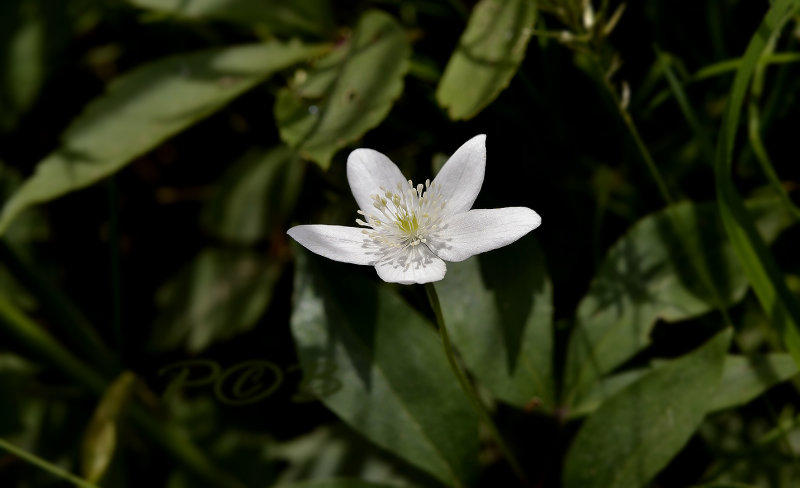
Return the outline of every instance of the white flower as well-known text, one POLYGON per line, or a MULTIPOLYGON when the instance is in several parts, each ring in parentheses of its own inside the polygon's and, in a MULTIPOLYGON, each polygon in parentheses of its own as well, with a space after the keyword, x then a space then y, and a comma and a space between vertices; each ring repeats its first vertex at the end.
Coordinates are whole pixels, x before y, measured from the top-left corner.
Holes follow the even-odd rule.
POLYGON ((446 271, 445 261, 459 262, 477 254, 510 244, 540 225, 541 217, 530 208, 520 207, 470 210, 483 184, 486 157, 485 135, 478 135, 465 143, 450 157, 434 180, 414 186, 411 180, 406 180, 396 165, 384 155, 371 149, 356 149, 348 156, 347 175, 351 190, 360 208, 357 222, 361 228, 329 225, 301 225, 289 229, 288 234, 312 252, 337 261, 363 265, 373 265, 383 281, 408 284, 433 282, 444 278, 446 271))

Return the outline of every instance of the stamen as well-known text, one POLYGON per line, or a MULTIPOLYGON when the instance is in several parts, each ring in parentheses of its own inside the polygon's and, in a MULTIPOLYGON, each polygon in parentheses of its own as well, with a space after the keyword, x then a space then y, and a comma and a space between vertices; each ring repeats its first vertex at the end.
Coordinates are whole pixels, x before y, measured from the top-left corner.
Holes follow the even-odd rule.
POLYGON ((385 220, 379 219, 377 215, 366 214, 362 209, 357 212, 367 220, 356 219, 357 224, 372 229, 361 231, 379 246, 383 260, 409 260, 407 253, 421 245, 425 245, 426 251, 435 254, 429 243, 438 237, 442 218, 441 211, 446 205, 437 188, 429 179, 423 184, 414 185, 410 179, 407 187, 400 183, 396 185, 396 191, 390 191, 383 187, 379 188, 381 192, 371 195, 374 206, 385 220))

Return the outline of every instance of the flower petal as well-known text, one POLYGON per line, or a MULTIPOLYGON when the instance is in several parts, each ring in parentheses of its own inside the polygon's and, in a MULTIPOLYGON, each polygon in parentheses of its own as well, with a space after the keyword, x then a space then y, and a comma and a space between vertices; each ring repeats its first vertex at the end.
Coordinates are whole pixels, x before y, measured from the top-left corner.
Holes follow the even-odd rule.
POLYGON ((447 202, 443 211, 447 215, 452 215, 468 211, 472 206, 481 188, 484 179, 486 154, 485 143, 486 136, 482 134, 472 138, 461 146, 448 160, 436 176, 433 182, 438 188, 443 199, 447 202))
POLYGON ((474 255, 508 245, 515 241, 537 227, 541 224, 541 217, 533 210, 523 207, 508 207, 496 209, 478 209, 454 216, 445 223, 440 233, 441 239, 433 245, 436 254, 444 260, 456 262, 464 260, 474 255))
POLYGON ((302 225, 293 227, 286 232, 304 247, 315 253, 330 259, 342 262, 364 265, 373 265, 377 260, 375 249, 375 244, 362 233, 362 229, 353 227, 326 225, 302 225))
POLYGON ((380 278, 387 282, 391 282, 403 284, 424 283, 438 281, 444 278, 446 271, 446 263, 434 255, 424 247, 420 247, 410 248, 408 253, 403 258, 383 261, 375 265, 376 270, 380 278))
POLYGON ((347 177, 353 194, 360 209, 367 213, 374 213, 372 195, 379 193, 381 185, 388 190, 394 191, 398 183, 406 185, 406 179, 398 168, 388 157, 377 151, 370 149, 361 148, 351 152, 347 161, 347 177))

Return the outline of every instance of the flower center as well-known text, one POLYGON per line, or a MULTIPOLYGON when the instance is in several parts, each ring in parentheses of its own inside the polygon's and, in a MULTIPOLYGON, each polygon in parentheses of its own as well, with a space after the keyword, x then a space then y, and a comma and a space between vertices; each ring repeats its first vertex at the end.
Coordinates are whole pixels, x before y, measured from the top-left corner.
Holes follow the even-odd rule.
POLYGON ((410 179, 408 185, 398 184, 394 191, 381 187, 381 193, 370 195, 377 213, 368 214, 361 210, 357 211, 367 220, 356 219, 357 224, 369 228, 361 231, 386 252, 408 249, 423 245, 433 252, 431 240, 437 238, 442 218, 442 211, 446 204, 437 187, 427 179, 424 185, 420 184, 415 187, 410 179))

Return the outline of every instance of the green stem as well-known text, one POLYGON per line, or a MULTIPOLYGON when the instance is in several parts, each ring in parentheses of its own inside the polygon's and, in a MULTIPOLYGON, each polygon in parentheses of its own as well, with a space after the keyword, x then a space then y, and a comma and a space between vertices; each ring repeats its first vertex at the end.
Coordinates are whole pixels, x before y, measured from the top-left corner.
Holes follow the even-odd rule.
POLYGON ((20 342, 26 345, 29 349, 34 351, 42 358, 52 363, 68 376, 76 380, 94 393, 100 395, 105 387, 105 381, 103 377, 90 368, 64 348, 35 322, 29 318, 4 296, 0 295, 0 329, 4 329, 20 342))
POLYGON ((603 84, 610 96, 617 110, 640 153, 664 201, 671 205, 675 202, 667 187, 654 160, 642 138, 632 118, 627 110, 623 105, 609 79, 600 73, 599 77, 603 80, 603 84))
POLYGON ((450 366, 462 389, 470 401, 474 409, 484 423, 489 429, 498 446, 517 477, 527 485, 529 484, 528 480, 518 461, 505 442, 486 408, 483 404, 474 388, 457 363, 453 349, 448 335, 437 292, 432 283, 426 283, 425 287, 429 300, 435 314, 445 354, 450 366))
POLYGON ((98 488, 97 486, 64 470, 41 458, 1 438, 0 439, 0 449, 5 450, 18 457, 50 473, 59 478, 66 480, 79 487, 84 488, 98 488))

